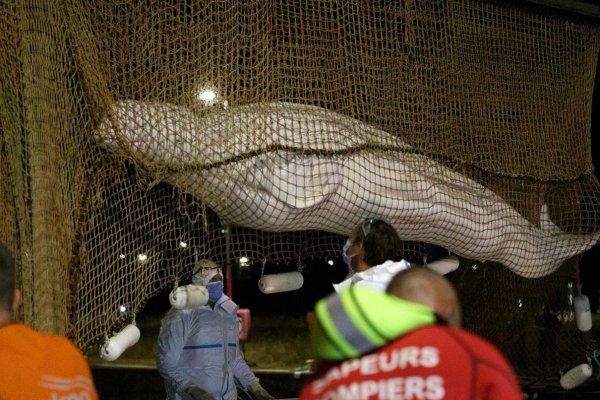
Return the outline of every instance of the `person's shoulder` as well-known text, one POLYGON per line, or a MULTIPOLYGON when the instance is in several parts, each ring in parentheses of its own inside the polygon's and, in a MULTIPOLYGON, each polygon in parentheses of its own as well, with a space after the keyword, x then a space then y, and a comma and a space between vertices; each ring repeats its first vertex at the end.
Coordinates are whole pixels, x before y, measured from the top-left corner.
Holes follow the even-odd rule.
POLYGON ((20 323, 14 323, 4 326, 0 330, 0 353, 5 357, 9 354, 17 355, 24 357, 36 358, 45 347, 44 336, 28 326, 20 323))
POLYGON ((521 390, 518 378, 509 362, 496 346, 487 340, 471 332, 457 328, 449 328, 451 333, 467 348, 475 362, 480 380, 480 384, 487 388, 489 399, 493 398, 514 399, 521 398, 521 390))
POLYGON ((232 299, 227 296, 227 295, 223 294, 223 295, 219 301, 218 306, 227 312, 231 314, 236 314, 239 307, 232 299))
POLYGON ((496 346, 486 339, 474 333, 461 328, 451 327, 444 327, 445 332, 450 336, 468 352, 481 361, 484 361, 495 364, 499 367, 509 370, 511 369, 504 356, 496 346))
POLYGON ((89 375, 89 365, 87 360, 82 351, 67 337, 62 335, 48 334, 44 334, 46 347, 44 352, 46 361, 53 364, 56 360, 60 360, 60 362, 52 367, 53 370, 61 371, 66 374, 69 373, 77 373, 85 375, 89 375))
POLYGON ((75 355, 83 357, 83 355, 77 346, 67 337, 63 335, 51 334, 42 334, 44 339, 48 346, 52 346, 52 349, 58 353, 68 352, 72 355, 75 355))
POLYGON ((21 352, 21 356, 29 357, 31 360, 38 359, 43 364, 46 362, 53 362, 53 360, 76 360, 78 364, 86 362, 82 352, 70 339, 63 335, 45 333, 39 332, 25 325, 18 324, 11 328, 13 337, 13 347, 19 347, 21 352))
POLYGON ((1 337, 16 337, 20 338, 35 337, 40 334, 32 328, 28 326, 21 323, 10 323, 0 328, 0 333, 1 337))

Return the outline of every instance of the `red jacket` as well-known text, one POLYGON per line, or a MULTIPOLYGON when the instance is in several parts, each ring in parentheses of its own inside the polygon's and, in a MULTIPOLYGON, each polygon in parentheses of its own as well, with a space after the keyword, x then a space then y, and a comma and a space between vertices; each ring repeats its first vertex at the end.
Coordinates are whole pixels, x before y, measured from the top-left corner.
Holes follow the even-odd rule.
POLYGON ((522 392, 516 376, 509 364, 496 348, 485 340, 458 328, 436 325, 418 329, 399 338, 390 344, 360 358, 349 360, 339 363, 320 374, 302 390, 300 399, 343 400, 435 400, 439 399, 462 400, 522 400, 522 392))

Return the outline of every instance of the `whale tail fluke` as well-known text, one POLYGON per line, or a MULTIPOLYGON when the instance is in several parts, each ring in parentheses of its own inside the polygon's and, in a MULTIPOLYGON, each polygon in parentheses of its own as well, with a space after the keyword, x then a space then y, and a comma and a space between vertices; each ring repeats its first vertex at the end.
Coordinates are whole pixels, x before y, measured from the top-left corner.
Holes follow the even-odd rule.
POLYGON ((555 262, 559 267, 565 261, 590 249, 596 245, 600 239, 600 230, 591 233, 581 234, 573 234, 564 232, 552 221, 547 204, 541 206, 540 222, 541 238, 543 242, 540 248, 542 251, 552 253, 555 258, 555 262))

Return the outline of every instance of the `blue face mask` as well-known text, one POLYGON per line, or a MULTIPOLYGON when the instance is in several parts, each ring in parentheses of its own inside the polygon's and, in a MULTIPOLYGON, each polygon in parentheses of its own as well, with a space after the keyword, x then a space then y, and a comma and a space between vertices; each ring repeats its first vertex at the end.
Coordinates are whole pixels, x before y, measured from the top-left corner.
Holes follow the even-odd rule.
POLYGON ((224 282, 221 281, 217 282, 212 282, 207 284, 206 287, 208 291, 209 295, 209 301, 214 302, 218 301, 221 297, 223 294, 223 283, 224 282))
POLYGON ((348 254, 348 250, 351 245, 349 241, 347 241, 344 245, 342 251, 342 257, 345 264, 350 268, 351 268, 351 260, 354 255, 350 255, 348 254))

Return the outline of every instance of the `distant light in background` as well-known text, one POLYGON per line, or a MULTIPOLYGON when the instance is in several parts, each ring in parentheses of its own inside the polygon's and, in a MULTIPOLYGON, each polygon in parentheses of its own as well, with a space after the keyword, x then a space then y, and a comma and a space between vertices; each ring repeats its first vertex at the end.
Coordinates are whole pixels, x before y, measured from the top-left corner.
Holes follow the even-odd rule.
POLYGON ((125 254, 119 254, 119 258, 121 259, 125 259, 125 254))
POLYGON ((129 304, 121 304, 118 309, 119 313, 123 314, 127 312, 129 309, 129 304))
POLYGON ((224 234, 225 234, 229 231, 225 228, 223 229, 221 229, 221 233, 224 234))
POLYGON ((186 242, 182 241, 181 242, 180 240, 179 245, 182 248, 186 248, 188 246, 186 242))
POLYGON ((146 254, 140 253, 142 254, 138 254, 137 259, 139 263, 143 263, 147 261, 148 258, 146 254))
POLYGON ((242 256, 239 260, 240 266, 243 267, 248 267, 249 265, 249 261, 250 261, 248 257, 244 256, 242 256))
POLYGON ((217 98, 217 92, 211 89, 204 89, 199 92, 198 98, 207 105, 211 105, 215 103, 217 98))
POLYGON ((334 261, 332 260, 328 260, 327 263, 331 266, 335 265, 334 264, 334 261))
POLYGON ((518 308, 522 308, 523 306, 523 301, 522 299, 518 299, 517 302, 517 304, 518 308))
POLYGON ((473 270, 477 270, 478 268, 477 264, 473 264, 472 267, 473 270))

